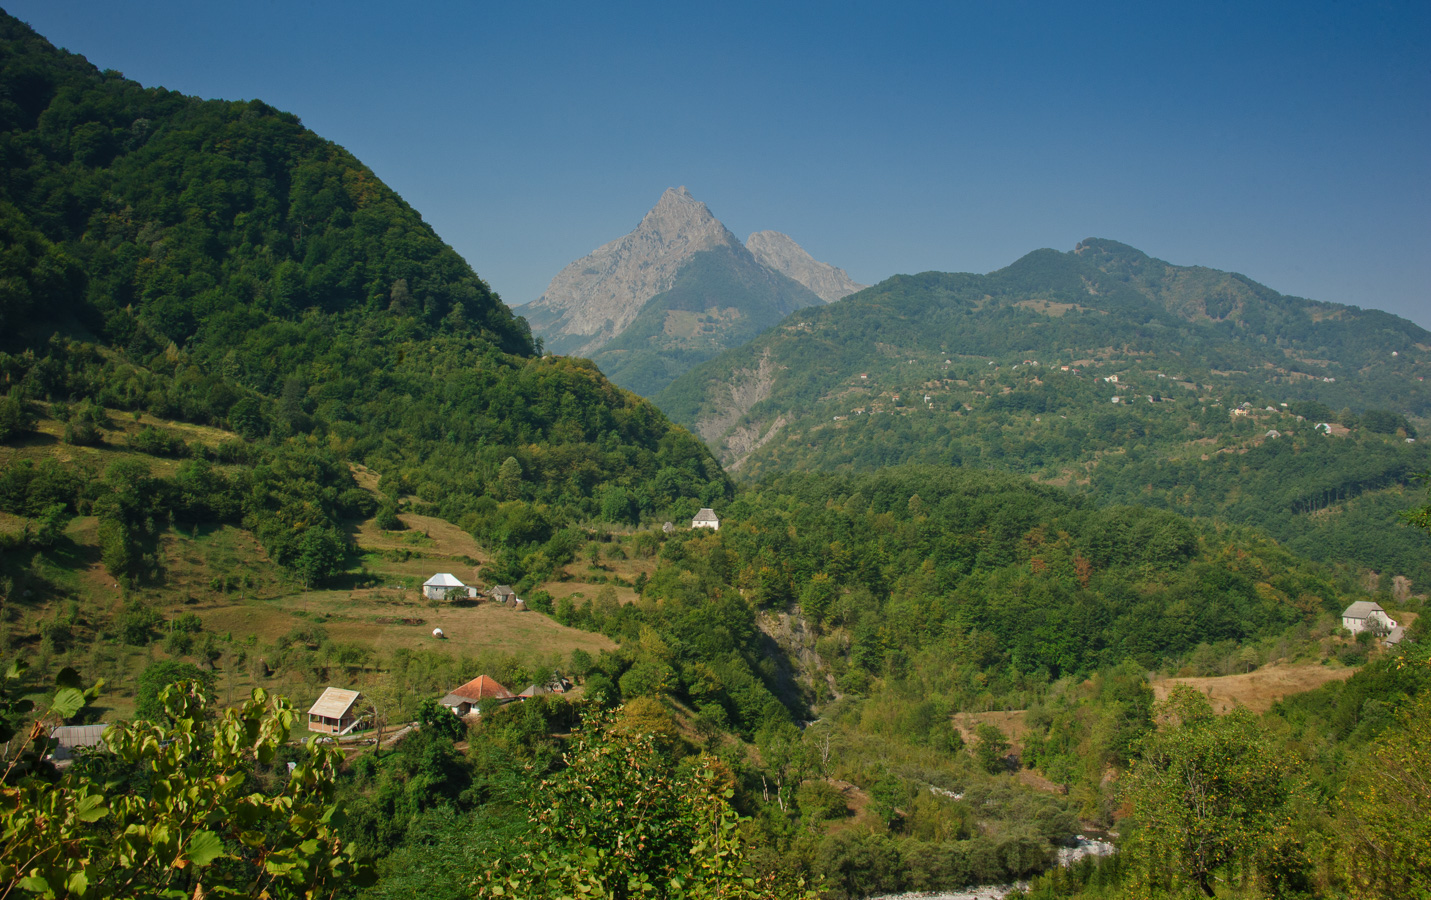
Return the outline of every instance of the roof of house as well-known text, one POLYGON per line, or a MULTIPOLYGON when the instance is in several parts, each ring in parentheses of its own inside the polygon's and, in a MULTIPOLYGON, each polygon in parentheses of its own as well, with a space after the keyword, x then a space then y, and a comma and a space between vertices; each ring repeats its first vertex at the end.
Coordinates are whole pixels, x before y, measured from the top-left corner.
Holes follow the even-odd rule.
POLYGON ((357 701, 360 695, 359 691, 328 687, 308 711, 309 716, 315 715, 328 718, 339 719, 343 718, 357 701))
POLYGON ((55 759, 70 759, 73 751, 80 748, 103 747, 102 735, 108 724, 92 724, 90 725, 79 725, 59 726, 53 729, 50 736, 58 742, 52 754, 55 759))
POLYGON ((718 521, 716 514, 709 508, 701 508, 692 521, 718 521))
POLYGON ((474 703, 484 699, 512 699, 514 694, 493 679, 485 675, 481 675, 461 686, 453 689, 444 699, 444 704, 450 697, 474 703))
POLYGON ((1403 626, 1397 626, 1390 629, 1389 634, 1384 638, 1384 642, 1389 646, 1394 646, 1401 643, 1404 638, 1405 630, 1403 626))
POLYGON ((519 694, 519 698, 527 698, 546 694, 563 693, 570 687, 570 683, 564 678, 558 677, 543 685, 531 684, 519 694))
POLYGON ((489 594, 493 596, 506 595, 515 595, 516 592, 508 585, 497 585, 490 589, 489 594))
POLYGON ((456 588, 465 587, 464 584, 450 573, 438 573, 433 576, 424 583, 424 587, 431 586, 437 587, 456 588))
POLYGON ((1342 614, 1342 618, 1366 618, 1374 612, 1382 612, 1384 615, 1384 611, 1377 603, 1369 601, 1358 601, 1351 604, 1342 614))

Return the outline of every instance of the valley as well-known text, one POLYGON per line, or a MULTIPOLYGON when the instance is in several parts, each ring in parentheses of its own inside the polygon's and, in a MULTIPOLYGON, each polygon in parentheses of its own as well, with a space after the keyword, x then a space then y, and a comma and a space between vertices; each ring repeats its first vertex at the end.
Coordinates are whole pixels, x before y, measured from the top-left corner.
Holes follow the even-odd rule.
POLYGON ((635 230, 569 265, 518 316, 404 199, 354 156, 263 101, 200 100, 99 69, 0 12, 0 652, 8 668, 0 684, 0 892, 14 897, 713 898, 842 900, 1020 882, 1016 898, 1398 898, 1426 893, 1431 650, 1424 613, 1431 568, 1429 333, 1388 313, 1286 296, 1235 273, 1167 263, 1109 239, 1030 253, 997 272, 896 275, 868 288, 775 231, 738 241, 686 188, 669 188, 635 230), (1091 834, 1115 840, 1117 853, 1073 859, 1091 834))

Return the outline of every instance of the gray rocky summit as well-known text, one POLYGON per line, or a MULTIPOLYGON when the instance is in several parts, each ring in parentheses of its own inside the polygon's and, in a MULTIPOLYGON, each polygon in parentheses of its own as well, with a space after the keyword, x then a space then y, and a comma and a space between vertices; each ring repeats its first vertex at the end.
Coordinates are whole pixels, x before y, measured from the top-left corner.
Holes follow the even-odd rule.
MULTIPOLYGON (((548 349, 558 353, 597 357, 612 341, 631 328, 654 298, 665 297, 684 278, 684 306, 711 314, 734 308, 750 313, 751 296, 741 297, 730 292, 772 291, 771 284, 785 284, 784 292, 809 290, 808 303, 830 302, 862 288, 842 270, 814 259, 789 237, 774 231, 756 232, 744 246, 685 186, 667 189, 634 230, 566 266, 554 277, 541 297, 518 309, 548 349), (691 301, 693 259, 709 250, 725 253, 746 269, 770 274, 711 281, 708 270, 699 283, 706 298, 699 303, 691 301)), ((805 303, 766 298, 759 303, 775 303, 769 314, 778 317, 805 303)), ((670 328, 682 325, 672 318, 670 328)))
POLYGON ((696 253, 721 247, 741 248, 739 240, 683 187, 667 189, 634 231, 603 246, 560 270, 541 297, 520 309, 553 351, 590 356, 629 326, 652 297, 670 289, 680 268, 696 253))
POLYGON ((758 261, 804 285, 826 302, 833 302, 868 286, 855 282, 844 270, 815 259, 790 237, 775 231, 759 231, 750 235, 745 245, 758 261))

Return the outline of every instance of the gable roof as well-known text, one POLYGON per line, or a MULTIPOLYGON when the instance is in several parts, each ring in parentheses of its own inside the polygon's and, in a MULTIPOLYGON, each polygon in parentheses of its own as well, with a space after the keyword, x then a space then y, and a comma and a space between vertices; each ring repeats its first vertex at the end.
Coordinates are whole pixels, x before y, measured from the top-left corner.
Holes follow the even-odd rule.
POLYGON ((1369 601, 1358 601, 1351 604, 1342 614, 1342 618, 1350 618, 1363 619, 1368 617, 1374 612, 1382 612, 1384 615, 1384 611, 1377 603, 1369 601))
POLYGON ((424 587, 432 586, 434 587, 455 588, 466 587, 463 583, 450 573, 438 573, 433 576, 424 583, 424 587))
POLYGON ((484 699, 512 699, 514 694, 493 679, 485 675, 481 675, 461 686, 453 689, 443 700, 454 697, 469 701, 474 703, 484 699))
POLYGON ((341 719, 351 708, 356 702, 360 695, 359 691, 328 687, 308 711, 309 716, 316 715, 328 718, 341 719))
POLYGON ((711 508, 701 508, 692 521, 718 521, 717 517, 711 508))
POLYGON ((501 596, 515 596, 515 592, 509 585, 497 585, 490 589, 489 594, 494 597, 501 596))

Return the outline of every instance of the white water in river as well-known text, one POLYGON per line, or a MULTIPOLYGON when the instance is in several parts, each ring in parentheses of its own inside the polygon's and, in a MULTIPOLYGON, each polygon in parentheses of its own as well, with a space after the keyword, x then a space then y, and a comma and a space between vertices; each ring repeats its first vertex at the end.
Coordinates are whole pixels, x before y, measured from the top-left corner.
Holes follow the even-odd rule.
MULTIPOLYGON (((1029 882, 1025 881, 1011 884, 975 886, 952 891, 907 893, 875 897, 868 900, 1000 900, 1017 888, 1027 889, 1029 882)), ((1070 866, 1086 856, 1107 856, 1115 852, 1115 846, 1110 842, 1086 838, 1080 835, 1075 846, 1057 849, 1057 865, 1070 866)))

